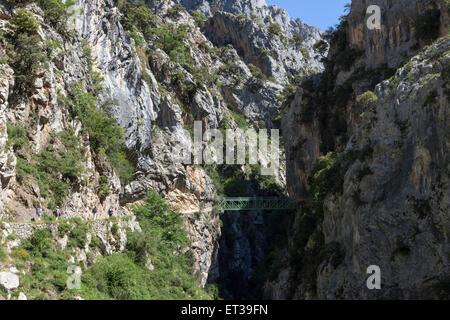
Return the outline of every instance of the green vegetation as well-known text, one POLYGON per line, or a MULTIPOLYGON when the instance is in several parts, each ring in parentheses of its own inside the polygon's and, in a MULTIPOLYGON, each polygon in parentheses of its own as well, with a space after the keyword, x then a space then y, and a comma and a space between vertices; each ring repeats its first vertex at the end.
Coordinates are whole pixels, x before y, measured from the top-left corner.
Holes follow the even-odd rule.
POLYGON ((125 28, 129 33, 131 37, 135 40, 137 45, 142 45, 143 40, 139 34, 138 36, 138 32, 142 33, 144 37, 148 39, 153 33, 152 26, 155 26, 157 22, 157 16, 155 16, 150 8, 146 5, 144 1, 133 1, 123 0, 119 2, 119 7, 120 11, 124 14, 124 18, 123 23, 125 28))
POLYGON ((22 150, 26 151, 25 150, 27 147, 28 149, 29 141, 30 130, 26 125, 22 124, 13 124, 11 121, 7 122, 7 130, 8 138, 7 145, 9 146, 13 146, 14 151, 22 150))
POLYGON ((266 75, 262 72, 260 68, 252 64, 248 64, 248 69, 249 67, 250 71, 255 78, 262 81, 267 80, 267 79, 266 75))
POLYGON ((235 112, 231 110, 229 110, 229 112, 234 120, 238 128, 242 129, 243 130, 247 130, 248 128, 248 126, 244 115, 240 113, 235 112))
POLYGON ((41 40, 37 33, 39 26, 33 15, 25 9, 18 9, 11 20, 13 31, 5 35, 8 41, 7 51, 8 61, 15 73, 15 89, 21 93, 29 93, 34 86, 39 68, 46 62, 46 56, 42 53, 43 49, 41 40))
POLYGON ((314 44, 313 49, 318 52, 321 56, 324 56, 328 48, 328 44, 323 40, 319 40, 314 44))
POLYGON ((77 218, 70 220, 75 223, 75 226, 71 229, 69 234, 68 235, 69 237, 68 246, 74 248, 83 248, 85 245, 87 241, 87 234, 90 230, 89 226, 85 223, 83 223, 81 219, 75 219, 77 218))
POLYGON ((308 51, 307 52, 306 48, 300 48, 300 52, 301 52, 303 57, 307 60, 311 59, 310 58, 308 51))
POLYGON ((355 60, 361 56, 362 52, 356 49, 352 48, 349 44, 347 37, 346 27, 348 23, 344 16, 341 20, 341 24, 336 28, 330 27, 325 33, 325 38, 328 42, 333 44, 336 48, 336 53, 333 57, 331 63, 337 65, 345 71, 349 71, 355 60))
POLYGON ((13 145, 18 154, 17 171, 17 179, 19 183, 25 183, 27 175, 31 175, 37 182, 39 186, 41 195, 48 200, 47 206, 52 209, 57 205, 63 205, 71 185, 77 182, 79 177, 84 171, 81 163, 85 158, 86 149, 81 144, 78 137, 75 136, 73 131, 69 130, 62 132, 56 137, 61 148, 54 148, 52 144, 36 155, 29 154, 29 147, 28 132, 20 125, 15 125, 8 123, 8 132, 12 133, 9 137, 8 143, 13 145))
MULTIPOLYGON (((211 295, 201 289, 192 273, 193 258, 191 251, 185 252, 185 248, 189 247, 190 242, 184 227, 181 214, 170 209, 161 197, 153 191, 150 191, 142 206, 135 206, 134 211, 143 231, 128 232, 128 243, 125 251, 107 256, 100 256, 95 262, 94 253, 102 252, 100 241, 94 235, 89 245, 91 251, 88 255, 87 263, 78 263, 83 272, 81 280, 81 290, 69 290, 66 284, 71 274, 67 272, 69 266, 75 264, 69 261, 70 256, 74 256, 76 248, 84 248, 87 241, 87 234, 92 232, 89 224, 78 219, 64 220, 58 224, 58 235, 68 235, 68 245, 64 250, 54 241, 50 228, 38 229, 34 231, 33 235, 13 251, 10 257, 19 269, 24 271, 30 268, 21 278, 21 283, 17 292, 24 292, 29 299, 73 299, 77 294, 86 299, 137 299, 211 299, 217 290, 210 289, 211 295), (150 258, 154 269, 150 270, 145 266, 150 258)), ((120 228, 116 222, 111 229, 111 233, 117 235, 120 228)), ((7 254, 0 250, 0 259, 8 259, 7 254)))
POLYGON ((31 34, 36 33, 39 27, 39 25, 35 19, 33 14, 27 10, 25 9, 18 9, 14 15, 11 20, 13 27, 17 33, 24 33, 31 34))
POLYGON ((373 150, 369 147, 362 150, 349 150, 339 154, 329 152, 327 155, 319 158, 314 165, 308 182, 309 182, 312 199, 312 207, 314 214, 323 215, 323 201, 328 194, 339 193, 343 192, 344 175, 352 164, 358 159, 362 161, 371 156, 373 150))
POLYGON ((378 97, 371 91, 369 90, 364 93, 358 96, 356 99, 357 102, 362 104, 365 109, 366 109, 373 105, 378 99, 378 97))
MULTIPOLYGON (((170 23, 162 24, 157 17, 143 1, 130 1, 123 0, 119 6, 124 15, 124 26, 135 40, 138 45, 142 45, 144 40, 151 41, 168 54, 172 61, 176 62, 183 66, 187 71, 193 71, 193 60, 190 54, 190 47, 183 42, 188 36, 188 25, 181 25, 177 26, 170 23), (138 34, 140 33, 143 35, 144 39, 138 34)), ((173 15, 184 9, 182 6, 174 5, 169 13, 173 15)), ((196 15, 196 22, 203 18, 201 15, 196 15)))
MULTIPOLYGON (((61 32, 66 31, 66 22, 70 15, 69 8, 73 6, 76 3, 73 1, 51 0, 37 0, 36 3, 40 6, 44 13, 44 17, 48 22, 52 24, 61 32)), ((22 0, 18 1, 12 0, 5 0, 11 6, 22 6, 35 1, 32 0, 22 0)), ((24 10, 23 8, 18 10, 24 10)))
MULTIPOLYGON (((323 220, 324 201, 327 195, 335 193, 342 193, 342 188, 344 180, 344 176, 351 164, 358 158, 363 161, 366 157, 370 156, 371 150, 366 148, 365 150, 352 150, 339 154, 333 153, 329 153, 325 156, 319 158, 314 165, 309 179, 310 191, 312 202, 311 206, 305 206, 303 215, 296 226, 293 244, 289 249, 289 253, 294 272, 291 276, 291 283, 298 283, 299 279, 302 279, 306 288, 314 292, 316 288, 317 271, 319 266, 326 260, 335 268, 342 263, 345 256, 345 252, 340 244, 336 242, 326 243, 322 232, 319 227, 323 220), (312 246, 306 246, 311 240, 312 246)), ((294 284, 291 289, 296 289, 294 284)))
POLYGON ((243 81, 244 77, 243 73, 235 62, 228 62, 225 64, 220 66, 219 68, 219 72, 233 77, 236 85, 241 82, 243 81))
POLYGON ((186 11, 184 7, 182 5, 178 4, 174 4, 172 7, 168 8, 167 13, 168 15, 172 16, 176 16, 180 14, 181 12, 186 11))
POLYGON ((204 14, 194 10, 191 10, 189 13, 193 18, 197 27, 202 28, 205 26, 205 22, 207 19, 207 18, 204 14))
POLYGON ((190 253, 181 254, 181 250, 189 246, 189 240, 183 226, 183 221, 181 215, 170 208, 159 195, 150 190, 148 196, 141 207, 135 207, 134 211, 141 226, 142 232, 130 232, 127 246, 128 252, 117 254, 101 259, 91 267, 87 271, 83 276, 83 296, 89 299, 103 299, 107 298, 118 299, 195 299, 210 298, 198 285, 192 274, 192 257, 190 253), (145 266, 149 257, 154 266, 154 270, 148 270, 145 266))
POLYGON ((280 25, 278 24, 273 23, 269 25, 268 29, 270 34, 274 36, 279 35, 280 35, 282 30, 280 25))
POLYGON ((20 247, 15 252, 14 257, 23 265, 27 262, 32 262, 31 268, 30 272, 26 272, 21 278, 21 283, 19 289, 26 294, 29 299, 49 299, 45 292, 53 292, 61 298, 71 298, 72 293, 66 287, 66 282, 69 275, 66 270, 72 263, 69 262, 69 252, 58 250, 53 243, 53 238, 49 228, 48 229, 36 230, 30 238, 24 241, 20 247))
POLYGON ((197 79, 197 84, 189 80, 188 79, 185 72, 179 71, 174 74, 173 73, 172 79, 174 83, 179 89, 179 95, 183 101, 188 102, 192 96, 196 93, 197 89, 197 85, 203 85, 204 83, 204 78, 202 77, 197 79))
POLYGON ((165 24, 155 29, 154 30, 154 34, 158 37, 155 41, 156 45, 166 52, 170 56, 171 60, 177 62, 188 70, 191 70, 193 64, 192 59, 190 55, 190 47, 183 42, 187 38, 188 34, 187 35, 188 26, 184 25, 176 26, 173 24, 165 24))
POLYGON ((100 104, 97 98, 93 93, 87 92, 82 83, 76 83, 72 85, 69 96, 64 102, 69 106, 72 117, 77 118, 83 123, 83 130, 89 133, 89 140, 91 148, 96 152, 100 152, 108 156, 112 163, 123 184, 128 183, 134 172, 132 165, 127 160, 123 146, 124 131, 117 123, 115 119, 109 117, 105 110, 108 106, 103 105, 104 110, 97 106, 100 104))
POLYGON ((304 42, 304 38, 300 35, 302 34, 294 34, 291 40, 293 44, 294 43, 297 46, 303 45, 301 44, 304 42))
POLYGON ((38 2, 39 6, 43 9, 45 19, 57 27, 60 31, 65 30, 66 24, 67 19, 71 16, 68 9, 76 3, 73 1, 51 0, 39 0, 38 2))
POLYGON ((0 247, 0 262, 4 262, 5 261, 7 257, 7 253, 5 252, 3 248, 0 247))

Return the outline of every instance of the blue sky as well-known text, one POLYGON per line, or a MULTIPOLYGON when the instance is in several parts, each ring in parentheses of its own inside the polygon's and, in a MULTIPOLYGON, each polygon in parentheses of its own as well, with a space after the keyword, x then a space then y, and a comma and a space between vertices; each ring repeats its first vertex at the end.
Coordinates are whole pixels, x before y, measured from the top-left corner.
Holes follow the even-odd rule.
POLYGON ((344 5, 352 1, 348 0, 265 0, 270 5, 274 4, 288 11, 289 15, 293 18, 299 18, 304 22, 310 25, 318 27, 324 31, 329 27, 338 24, 338 19, 344 12, 344 5))

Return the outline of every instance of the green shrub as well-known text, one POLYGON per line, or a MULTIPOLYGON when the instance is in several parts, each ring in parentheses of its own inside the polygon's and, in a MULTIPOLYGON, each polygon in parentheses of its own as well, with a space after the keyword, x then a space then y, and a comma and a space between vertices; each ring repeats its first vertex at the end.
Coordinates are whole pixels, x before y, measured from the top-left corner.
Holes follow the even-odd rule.
POLYGON ((310 57, 308 51, 307 52, 306 48, 300 48, 300 52, 301 52, 303 57, 308 60, 310 59, 310 57))
POLYGON ((291 40, 296 46, 300 46, 304 41, 304 39, 301 34, 294 34, 291 40))
POLYGON ((89 228, 87 224, 80 221, 75 221, 75 227, 70 231, 69 236, 68 246, 71 247, 75 248, 76 247, 80 248, 84 248, 85 245, 87 240, 87 234, 89 230, 89 228))
POLYGON ((157 22, 157 17, 153 13, 151 9, 142 1, 120 1, 119 9, 124 15, 124 26, 132 35, 135 41, 137 36, 136 32, 141 32, 147 40, 153 33, 152 26, 155 26, 157 22))
POLYGON ((70 222, 69 224, 69 221, 64 220, 58 224, 58 231, 60 235, 60 236, 69 235, 70 230, 71 232, 72 226, 70 222))
POLYGON ((190 47, 183 42, 188 36, 187 29, 189 28, 185 25, 181 25, 177 26, 173 24, 165 24, 152 30, 157 37, 155 41, 156 45, 168 54, 172 61, 177 62, 189 71, 192 71, 193 61, 190 54, 190 47))
POLYGON ((280 35, 282 30, 280 25, 274 23, 269 25, 268 29, 271 35, 280 35))
POLYGON ((4 262, 5 261, 7 257, 7 253, 5 252, 3 248, 0 247, 0 262, 4 262))
POLYGON ((7 144, 10 146, 14 146, 13 147, 15 151, 28 148, 30 141, 30 137, 29 139, 30 132, 29 128, 25 125, 19 124, 14 124, 8 120, 7 125, 8 140, 7 144))
POLYGON ((94 264, 82 278, 84 285, 106 295, 112 299, 125 300, 150 299, 149 293, 145 291, 145 273, 137 266, 133 262, 128 256, 121 254, 114 254, 112 255, 101 259, 95 264, 94 264))
POLYGON ((207 19, 207 18, 204 14, 194 10, 191 10, 189 13, 193 18, 197 27, 202 28, 205 26, 205 22, 207 19))
MULTIPOLYGON (((36 0, 37 4, 40 6, 44 13, 44 18, 55 26, 61 31, 65 31, 66 23, 67 20, 71 15, 68 10, 71 7, 76 3, 74 1, 50 0, 36 0)), ((11 5, 25 5, 34 1, 31 0, 21 0, 17 1, 13 0, 5 0, 11 5)), ((25 10, 23 9, 17 9, 20 10, 25 10)))
POLYGON ((38 69, 46 62, 46 57, 43 53, 42 41, 37 34, 38 25, 33 15, 25 9, 18 9, 11 20, 14 33, 8 35, 9 39, 9 43, 7 49, 7 53, 9 58, 9 62, 15 73, 15 78, 16 80, 15 87, 20 93, 29 92, 33 89, 37 76, 38 69))
POLYGON ((34 256, 40 257, 44 257, 49 256, 52 246, 52 235, 49 228, 39 229, 35 230, 31 237, 25 240, 20 248, 26 250, 30 254, 34 256))
POLYGON ((357 102, 362 104, 365 107, 363 108, 367 108, 373 105, 378 99, 378 98, 371 90, 367 91, 363 94, 359 95, 356 99, 357 102))
POLYGON ((252 64, 249 64, 248 66, 251 72, 254 77, 260 80, 267 80, 267 79, 266 75, 262 72, 260 68, 252 64))
POLYGON ((38 183, 42 197, 49 199, 48 206, 50 208, 63 204, 68 194, 69 188, 72 182, 76 182, 78 178, 84 171, 82 162, 85 158, 86 149, 81 144, 79 138, 75 136, 72 130, 62 131, 57 137, 64 147, 64 150, 55 150, 51 145, 36 155, 31 156, 30 161, 20 156, 17 159, 17 179, 19 183, 23 183, 26 176, 29 175, 33 176, 38 183))
POLYGON ((44 17, 51 23, 56 26, 60 28, 65 28, 67 19, 71 16, 68 9, 76 3, 74 1, 50 0, 39 0, 38 2, 39 6, 43 9, 44 13, 44 17))
POLYGON ((65 102, 70 106, 70 111, 73 117, 78 117, 83 125, 83 129, 89 133, 89 140, 91 148, 96 152, 104 152, 110 159, 122 183, 126 184, 132 176, 134 170, 125 155, 123 147, 124 137, 125 134, 122 128, 115 119, 108 117, 107 113, 98 107, 99 102, 94 94, 85 91, 83 84, 79 83, 75 83, 72 87, 68 98, 65 102))
POLYGON ((39 27, 39 25, 34 17, 32 13, 25 9, 21 8, 16 11, 11 20, 13 27, 17 33, 34 34, 36 33, 39 27))
POLYGON ((30 271, 21 276, 21 291, 26 292, 28 299, 47 299, 48 297, 45 293, 50 291, 62 298, 63 296, 67 299, 73 299, 73 295, 70 294, 70 290, 66 289, 66 284, 69 274, 66 272, 69 265, 69 255, 67 251, 63 251, 53 242, 53 238, 49 228, 35 230, 29 240, 24 240, 22 244, 17 252, 23 252, 22 259, 30 261, 30 271))
MULTIPOLYGON (((189 80, 184 72, 178 71, 172 75, 172 79, 174 83, 178 86, 179 90, 179 94, 182 100, 186 102, 190 101, 190 98, 196 93, 197 89, 197 88, 196 84, 189 80)), ((201 82, 203 78, 199 79, 201 82)), ((199 84, 202 85, 202 83, 199 84)))
POLYGON ((220 175, 217 170, 217 166, 215 165, 205 165, 205 169, 208 175, 211 179, 213 183, 216 190, 216 194, 218 195, 222 195, 224 191, 223 188, 223 184, 222 179, 220 175))
POLYGON ((27 260, 29 257, 29 253, 24 249, 14 249, 13 251, 12 249, 11 255, 14 259, 15 258, 22 260, 27 260))
POLYGON ((139 222, 145 220, 151 223, 155 227, 161 228, 162 234, 162 239, 171 244, 174 248, 178 248, 188 246, 190 243, 186 233, 183 228, 183 220, 181 214, 171 209, 166 203, 163 198, 151 189, 148 193, 143 205, 139 207, 135 207, 133 211, 135 214, 139 222))
POLYGON ((239 113, 237 113, 231 110, 229 110, 229 112, 233 118, 238 128, 245 130, 248 128, 247 122, 244 115, 239 113))
POLYGON ((116 223, 114 223, 111 228, 111 234, 115 236, 118 234, 119 228, 118 224, 116 223))
POLYGON ((167 13, 168 15, 175 16, 184 11, 185 11, 185 9, 182 5, 178 4, 174 4, 172 7, 168 8, 167 13))
POLYGON ((324 56, 328 48, 328 44, 324 40, 320 40, 314 43, 316 44, 313 45, 313 49, 319 53, 320 55, 324 56))

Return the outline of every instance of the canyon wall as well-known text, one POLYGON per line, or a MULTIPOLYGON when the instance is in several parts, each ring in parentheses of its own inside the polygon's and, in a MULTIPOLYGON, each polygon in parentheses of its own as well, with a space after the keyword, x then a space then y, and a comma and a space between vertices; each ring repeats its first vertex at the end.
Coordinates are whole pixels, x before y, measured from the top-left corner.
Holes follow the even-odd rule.
POLYGON ((449 114, 448 77, 449 63, 448 5, 443 1, 353 1, 350 12, 330 36, 331 46, 323 75, 306 80, 283 109, 282 122, 287 158, 287 183, 290 194, 304 204, 292 222, 290 241, 286 252, 290 254, 289 260, 281 267, 277 280, 266 283, 266 295, 273 298, 344 299, 432 299, 449 297, 445 288, 450 275, 448 265, 450 251, 448 246, 449 224, 449 114), (365 27, 366 9, 369 4, 379 5, 382 11, 381 30, 370 30, 365 27), (369 290, 366 285, 367 269, 372 264, 381 268, 381 290, 369 290))

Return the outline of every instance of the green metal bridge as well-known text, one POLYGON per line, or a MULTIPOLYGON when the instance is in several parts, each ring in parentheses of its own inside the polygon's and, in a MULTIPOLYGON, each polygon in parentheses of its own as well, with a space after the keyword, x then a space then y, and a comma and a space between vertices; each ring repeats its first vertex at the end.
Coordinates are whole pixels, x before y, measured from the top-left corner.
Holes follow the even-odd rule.
POLYGON ((296 201, 291 198, 285 197, 244 197, 232 198, 226 197, 228 198, 221 198, 217 199, 217 206, 220 210, 229 211, 249 211, 264 210, 271 211, 290 210, 294 210, 300 208, 296 201))

